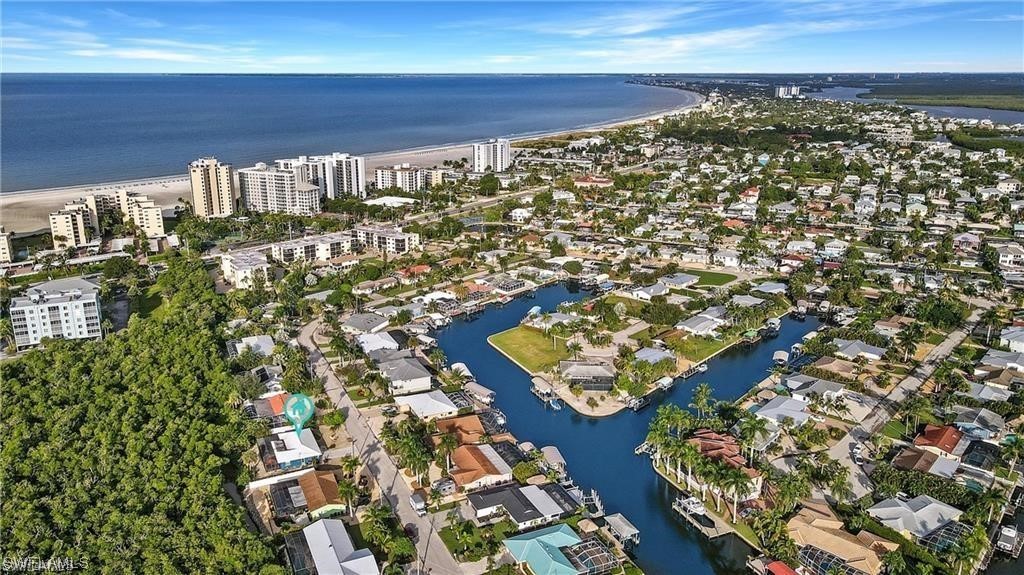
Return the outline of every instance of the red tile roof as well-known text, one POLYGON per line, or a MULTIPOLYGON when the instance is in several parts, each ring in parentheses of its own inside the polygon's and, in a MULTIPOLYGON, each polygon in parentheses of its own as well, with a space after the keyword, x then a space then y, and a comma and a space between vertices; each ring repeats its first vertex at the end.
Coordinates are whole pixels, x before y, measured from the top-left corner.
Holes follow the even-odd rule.
POLYGON ((915 438, 914 445, 920 447, 935 447, 950 454, 953 451, 963 436, 962 432, 951 426, 937 426, 929 424, 925 426, 925 431, 915 438))
POLYGON ((730 435, 717 433, 709 429, 699 429, 687 442, 697 446, 703 456, 715 460, 723 462, 728 465, 742 470, 751 478, 759 476, 759 472, 748 466, 746 458, 742 454, 742 448, 736 438, 730 435))

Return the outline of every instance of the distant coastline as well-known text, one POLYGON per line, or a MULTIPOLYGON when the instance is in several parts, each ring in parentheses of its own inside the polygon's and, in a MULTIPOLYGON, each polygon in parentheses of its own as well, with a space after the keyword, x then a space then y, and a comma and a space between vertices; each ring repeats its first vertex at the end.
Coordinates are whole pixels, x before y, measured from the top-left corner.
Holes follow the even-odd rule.
MULTIPOLYGON (((48 213, 61 208, 66 202, 94 193, 109 193, 118 188, 125 188, 147 195, 164 208, 172 208, 180 204, 178 199, 189 195, 189 180, 184 173, 104 182, 0 192, 0 222, 7 230, 25 234, 40 233, 48 228, 48 213)), ((427 167, 441 164, 446 160, 458 160, 471 154, 473 139, 462 142, 432 145, 361 154, 366 158, 367 171, 372 179, 372 172, 376 167, 408 163, 427 167)), ((705 99, 703 95, 691 91, 677 90, 689 94, 692 101, 683 105, 628 117, 607 120, 592 124, 561 129, 515 134, 495 135, 510 138, 513 143, 568 134, 592 132, 652 121, 669 116, 683 113, 701 104, 705 99)), ((313 150, 309 153, 327 153, 333 150, 313 150)))

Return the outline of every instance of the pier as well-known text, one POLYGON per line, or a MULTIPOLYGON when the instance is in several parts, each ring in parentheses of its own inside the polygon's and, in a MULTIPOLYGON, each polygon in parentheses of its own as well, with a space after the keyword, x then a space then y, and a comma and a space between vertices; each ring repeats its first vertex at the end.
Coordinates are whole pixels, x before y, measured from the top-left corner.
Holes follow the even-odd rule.
POLYGON ((709 539, 714 539, 718 537, 732 533, 735 531, 729 524, 718 518, 712 513, 707 512, 700 514, 693 511, 685 504, 686 500, 686 494, 684 493, 675 500, 672 505, 672 509, 685 518, 693 526, 709 539))

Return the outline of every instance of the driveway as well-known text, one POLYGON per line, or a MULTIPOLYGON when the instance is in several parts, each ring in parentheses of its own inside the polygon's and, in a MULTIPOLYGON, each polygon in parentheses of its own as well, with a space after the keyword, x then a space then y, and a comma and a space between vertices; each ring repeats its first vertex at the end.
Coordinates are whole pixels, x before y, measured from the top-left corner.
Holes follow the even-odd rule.
POLYGON ((345 426, 361 459, 375 478, 382 493, 382 498, 395 512, 401 525, 415 524, 419 536, 416 545, 418 559, 410 573, 429 573, 433 575, 462 575, 462 570, 445 546, 438 533, 445 518, 430 514, 424 517, 417 516, 410 504, 411 489, 399 475, 399 468, 385 451, 381 442, 368 426, 362 415, 345 392, 341 380, 337 377, 313 340, 313 335, 321 326, 319 318, 303 327, 298 337, 299 343, 309 351, 311 364, 317 376, 325 377, 325 391, 332 403, 346 415, 345 426))

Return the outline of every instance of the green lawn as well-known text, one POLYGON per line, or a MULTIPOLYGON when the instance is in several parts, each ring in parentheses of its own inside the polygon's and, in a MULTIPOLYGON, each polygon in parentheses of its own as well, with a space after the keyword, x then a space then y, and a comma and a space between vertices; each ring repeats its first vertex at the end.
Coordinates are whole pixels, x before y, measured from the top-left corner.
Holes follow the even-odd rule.
POLYGON ((946 337, 945 333, 935 331, 928 334, 925 340, 927 344, 934 345, 938 345, 944 341, 946 337))
POLYGON ((494 346, 513 359, 524 368, 531 372, 541 372, 569 357, 564 340, 559 339, 554 347, 551 339, 540 331, 522 326, 519 326, 491 336, 487 340, 494 346))
POLYGON ((609 295, 604 298, 606 302, 613 305, 621 303, 627 308, 627 314, 635 317, 639 314, 644 304, 642 301, 617 295, 609 295))
POLYGON ((680 271, 699 277, 698 285, 706 285, 719 286, 724 285, 736 279, 736 275, 721 272, 717 272, 689 269, 681 269, 680 271))
POLYGON ((138 314, 144 317, 150 317, 162 305, 163 300, 159 286, 153 284, 143 292, 138 298, 134 298, 130 300, 130 312, 133 314, 138 314))
POLYGON ((683 339, 673 337, 670 341, 670 347, 685 358, 691 361, 702 361, 731 344, 735 340, 727 338, 719 340, 693 336, 692 335, 683 339))
POLYGON ((471 562, 480 560, 488 557, 488 540, 491 544, 492 550, 500 549, 500 542, 515 532, 515 526, 510 521, 504 520, 492 526, 476 527, 470 522, 464 522, 445 527, 438 533, 447 547, 458 560, 471 562))

